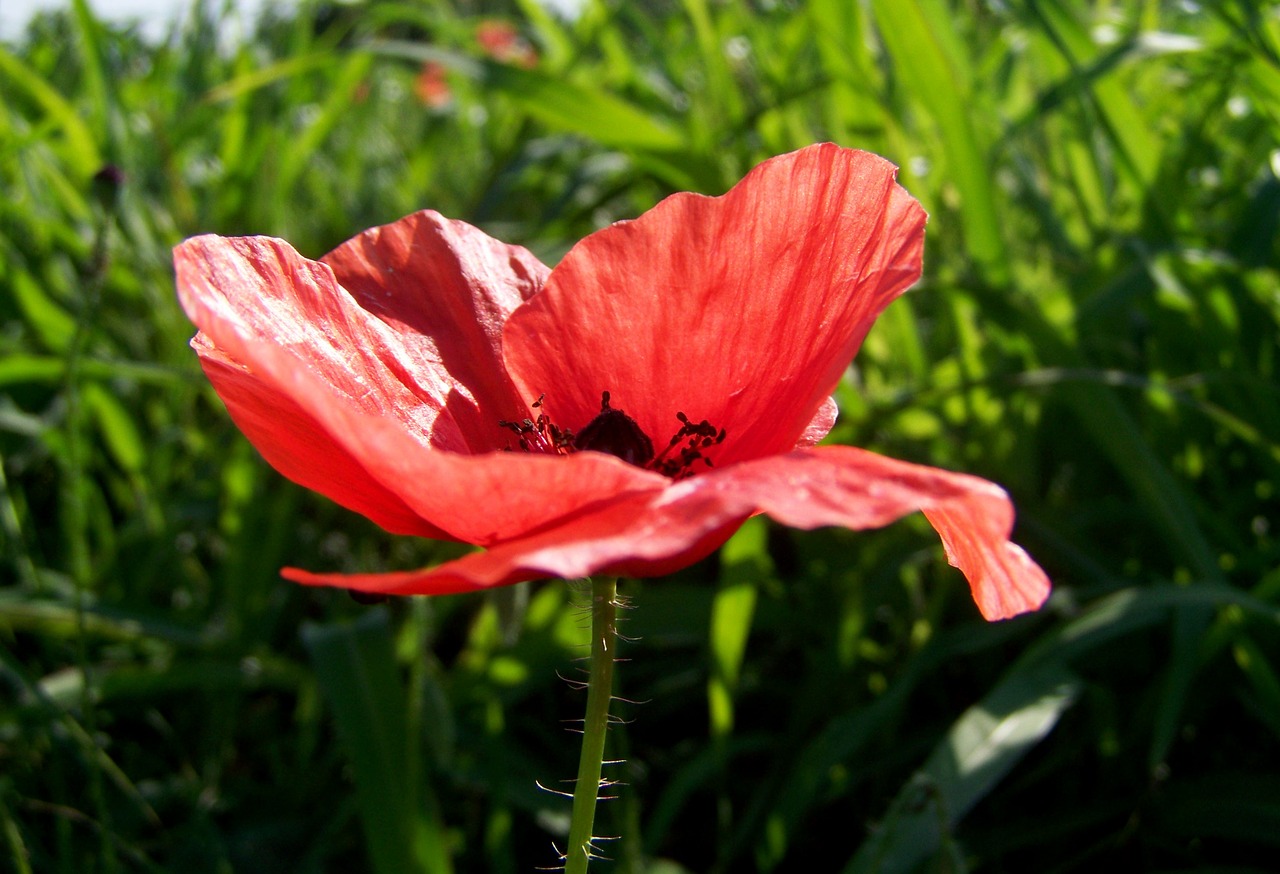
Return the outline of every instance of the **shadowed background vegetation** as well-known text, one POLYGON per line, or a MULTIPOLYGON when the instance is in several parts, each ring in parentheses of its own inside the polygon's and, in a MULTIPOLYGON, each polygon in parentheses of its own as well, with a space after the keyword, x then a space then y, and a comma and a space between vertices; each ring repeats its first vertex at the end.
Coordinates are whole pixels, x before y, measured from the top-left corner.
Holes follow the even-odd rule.
POLYGON ((620 694, 613 775, 627 783, 598 818, 618 872, 1010 872, 1271 870, 1280 847, 1280 518, 1280 279, 1280 13, 1272 3, 896 0, 727 3, 588 0, 570 21, 528 0, 513 3, 369 2, 309 4, 238 26, 210 3, 155 43, 74 3, 0 48, 0 869, 22 872, 526 872, 555 862, 549 845, 567 830, 568 801, 540 790, 573 775, 583 695, 569 687, 586 637, 579 585, 550 582, 479 595, 358 605, 341 592, 298 588, 277 578, 279 566, 361 571, 415 567, 459 548, 395 538, 281 479, 239 436, 199 371, 173 290, 169 247, 195 232, 281 235, 313 258, 359 230, 429 206, 555 260, 578 238, 682 188, 720 194, 760 159, 825 139, 886 154, 930 213, 924 280, 880 319, 841 388, 836 440, 989 477, 1008 487, 1020 511, 1018 536, 1057 582, 1044 612, 986 625, 921 517, 875 532, 790 532, 755 519, 716 556, 670 579, 630 582, 620 694))

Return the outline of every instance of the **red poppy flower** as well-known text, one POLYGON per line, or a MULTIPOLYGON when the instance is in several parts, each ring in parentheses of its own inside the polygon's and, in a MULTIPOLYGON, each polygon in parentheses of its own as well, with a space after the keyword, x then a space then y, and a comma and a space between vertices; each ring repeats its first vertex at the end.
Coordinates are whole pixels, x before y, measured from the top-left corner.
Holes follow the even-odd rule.
POLYGON ((531 68, 537 65, 537 53, 533 48, 510 23, 494 19, 480 21, 475 30, 476 40, 483 52, 493 59, 503 63, 509 63, 526 68, 531 68))
POLYGON ((1014 514, 1006 493, 982 479, 894 460, 848 446, 815 446, 836 420, 832 392, 879 312, 920 276, 925 212, 895 181, 895 167, 875 155, 824 144, 765 161, 721 198, 677 193, 634 221, 619 223, 586 237, 551 271, 525 249, 495 241, 474 227, 425 211, 358 235, 316 263, 277 239, 196 237, 175 249, 178 295, 199 332, 192 342, 208 376, 241 430, 279 472, 398 533, 465 542, 487 548, 435 567, 391 574, 318 574, 286 568, 289 580, 388 594, 454 593, 545 577, 650 576, 672 572, 713 552, 748 518, 761 512, 790 527, 873 528, 921 509, 942 537, 949 561, 966 575, 983 616, 998 620, 1040 606, 1050 586, 1042 570, 1009 539, 1014 514))
POLYGON ((414 91, 419 100, 423 105, 433 109, 440 109, 448 105, 452 100, 452 93, 446 74, 446 68, 437 61, 425 61, 414 81, 414 91))

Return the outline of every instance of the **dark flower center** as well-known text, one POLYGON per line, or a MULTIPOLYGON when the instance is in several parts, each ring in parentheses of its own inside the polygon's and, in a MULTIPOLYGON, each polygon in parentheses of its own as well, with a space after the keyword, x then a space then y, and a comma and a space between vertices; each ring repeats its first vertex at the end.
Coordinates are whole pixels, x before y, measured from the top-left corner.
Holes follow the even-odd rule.
POLYGON ((575 449, 601 451, 615 456, 633 465, 644 467, 655 457, 652 442, 635 421, 621 410, 610 408, 610 393, 603 391, 601 412, 573 438, 575 449))
MULTIPOLYGON (((692 475, 695 463, 700 461, 709 468, 713 463, 702 451, 721 442, 727 437, 724 429, 718 429, 706 420, 694 423, 682 411, 675 414, 682 425, 663 450, 655 455, 652 440, 624 410, 610 407, 610 392, 604 390, 599 413, 578 434, 553 424, 545 413, 539 412, 537 419, 526 418, 518 422, 501 420, 498 425, 517 434, 519 448, 523 451, 563 455, 585 450, 604 452, 636 466, 652 470, 674 479, 680 479, 692 475)), ((541 411, 545 393, 530 406, 541 411)))

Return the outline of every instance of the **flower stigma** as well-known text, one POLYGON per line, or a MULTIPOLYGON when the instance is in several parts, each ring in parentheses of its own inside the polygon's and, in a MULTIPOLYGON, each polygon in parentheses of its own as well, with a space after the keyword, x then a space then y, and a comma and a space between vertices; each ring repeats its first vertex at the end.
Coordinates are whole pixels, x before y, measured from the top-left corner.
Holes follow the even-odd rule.
POLYGON ((682 411, 675 414, 682 425, 661 452, 655 454, 653 441, 625 411, 610 406, 610 391, 604 390, 602 396, 600 412, 579 432, 560 428, 542 411, 545 393, 530 405, 539 412, 536 419, 528 418, 518 421, 499 420, 498 425, 516 434, 519 449, 526 452, 563 455, 586 450, 604 452, 635 466, 651 470, 677 480, 693 475, 695 463, 701 461, 707 468, 714 465, 702 451, 723 442, 726 436, 725 428, 718 429, 705 419, 695 423, 682 411))
POLYGON ((613 455, 631 464, 642 467, 647 466, 654 458, 653 443, 634 420, 620 409, 610 408, 610 393, 605 390, 602 394, 601 412, 573 438, 575 449, 600 451, 613 455))

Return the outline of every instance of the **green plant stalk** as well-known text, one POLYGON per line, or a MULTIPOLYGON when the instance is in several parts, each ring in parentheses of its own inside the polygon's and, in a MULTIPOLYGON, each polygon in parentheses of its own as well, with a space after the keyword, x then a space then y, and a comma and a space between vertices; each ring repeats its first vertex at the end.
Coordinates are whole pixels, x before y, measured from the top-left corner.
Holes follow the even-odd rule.
MULTIPOLYGON (((87 425, 80 388, 81 364, 92 333, 108 270, 108 236, 114 217, 114 205, 104 202, 97 216, 93 247, 84 285, 85 295, 77 315, 75 331, 67 351, 64 379, 64 394, 66 406, 66 458, 64 472, 68 561, 74 584, 74 607, 76 619, 76 656, 82 679, 80 702, 83 724, 90 740, 97 737, 95 685, 89 660, 86 606, 94 582, 85 484, 88 471, 88 454, 85 446, 87 425)), ((90 755, 87 760, 89 792, 101 830, 100 854, 103 870, 111 874, 120 870, 103 783, 101 762, 98 755, 90 755)), ((101 749, 97 741, 92 740, 94 753, 101 749)))
POLYGON ((591 620, 591 648, 587 703, 580 760, 573 798, 572 816, 564 869, 567 874, 585 874, 592 855, 592 837, 595 813, 599 793, 615 661, 617 604, 615 578, 609 577, 592 581, 591 620))

